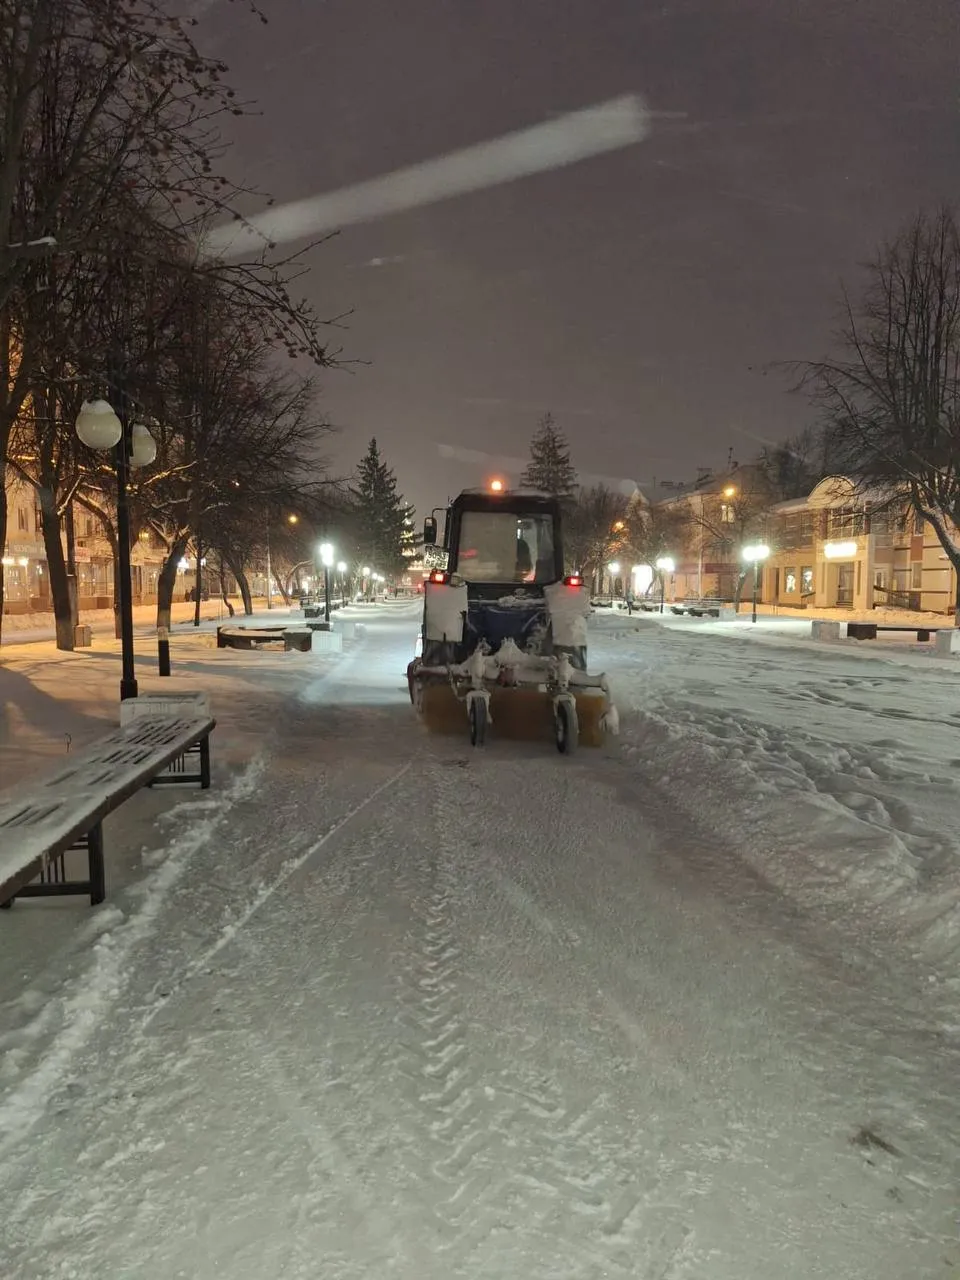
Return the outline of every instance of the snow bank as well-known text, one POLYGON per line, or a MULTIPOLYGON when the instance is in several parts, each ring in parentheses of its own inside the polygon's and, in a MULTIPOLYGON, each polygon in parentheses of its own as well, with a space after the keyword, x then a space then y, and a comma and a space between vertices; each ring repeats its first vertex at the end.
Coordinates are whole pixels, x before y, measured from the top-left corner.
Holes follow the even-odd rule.
POLYGON ((621 661, 632 660, 631 678, 617 677, 626 751, 674 804, 749 859, 763 877, 806 907, 829 910, 899 937, 923 957, 940 961, 960 948, 960 841, 956 829, 960 712, 955 711, 955 675, 915 654, 894 660, 873 649, 865 653, 787 644, 753 644, 711 631, 683 631, 647 625, 632 630, 607 628, 604 641, 615 644, 621 661))

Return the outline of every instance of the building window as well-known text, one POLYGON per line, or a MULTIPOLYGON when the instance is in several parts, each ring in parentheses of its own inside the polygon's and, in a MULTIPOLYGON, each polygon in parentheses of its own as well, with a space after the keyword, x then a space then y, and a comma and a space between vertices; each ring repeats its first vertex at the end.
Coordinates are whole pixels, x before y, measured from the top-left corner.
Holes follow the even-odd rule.
POLYGON ((721 519, 721 523, 728 524, 733 524, 735 521, 735 510, 733 505, 729 503, 722 503, 720 509, 721 519))
POLYGON ((922 563, 914 563, 912 566, 911 590, 920 590, 922 587, 922 582, 923 568, 922 563))
POLYGON ((830 509, 828 520, 829 535, 833 539, 840 540, 863 533, 864 515, 863 510, 850 507, 830 509))
POLYGON ((18 505, 17 512, 17 523, 18 531, 23 532, 29 532, 29 518, 27 508, 18 505))
POLYGON ((801 593, 806 595, 814 593, 814 571, 813 567, 808 566, 801 568, 801 593))
POLYGON ((90 515, 86 515, 84 522, 84 536, 88 538, 94 536, 94 517, 90 515))
POLYGON ((924 522, 923 517, 918 513, 914 513, 914 534, 917 536, 922 536, 924 532, 924 522))
POLYGON ((784 588, 785 594, 792 594, 796 593, 797 587, 797 581, 796 570, 793 566, 784 570, 784 588))

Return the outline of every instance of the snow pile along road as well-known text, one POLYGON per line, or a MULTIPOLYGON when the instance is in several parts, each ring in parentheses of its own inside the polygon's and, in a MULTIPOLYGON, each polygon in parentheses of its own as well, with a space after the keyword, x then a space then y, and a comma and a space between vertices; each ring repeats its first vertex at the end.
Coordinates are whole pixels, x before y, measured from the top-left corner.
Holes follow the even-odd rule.
POLYGON ((764 876, 807 907, 826 907, 903 938, 930 959, 946 959, 960 945, 960 841, 955 820, 960 809, 960 677, 951 664, 891 651, 834 649, 770 638, 743 627, 725 633, 708 626, 683 628, 646 620, 630 626, 605 618, 595 624, 594 654, 618 668, 616 694, 624 718, 625 750, 639 761, 656 762, 660 784, 676 805, 737 845, 764 876))

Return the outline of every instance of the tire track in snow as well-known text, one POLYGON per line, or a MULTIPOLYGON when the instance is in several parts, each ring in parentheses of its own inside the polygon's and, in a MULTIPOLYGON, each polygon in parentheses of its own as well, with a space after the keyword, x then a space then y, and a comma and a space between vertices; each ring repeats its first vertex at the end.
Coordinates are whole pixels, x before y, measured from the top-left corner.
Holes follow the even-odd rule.
MULTIPOLYGON (((714 1191, 716 1159, 696 1146, 695 1166, 674 1168, 660 1159, 677 1137, 624 1101, 623 1074, 631 1061, 643 1072, 653 1049, 649 1028, 605 990, 609 974, 596 964, 588 921, 572 908, 582 882, 583 836, 607 810, 600 791, 591 816, 591 800, 607 769, 528 761, 526 784, 538 798, 537 814, 543 829, 522 831, 516 840, 515 766, 495 758, 470 757, 477 762, 443 806, 449 848, 464 851, 455 884, 467 886, 486 914, 494 903, 495 917, 484 919, 484 932, 505 939, 505 947, 527 969, 530 959, 562 974, 560 990, 606 1025, 608 1063, 598 1068, 583 1058, 583 1032, 565 1004, 553 1008, 561 1022, 537 1014, 539 1050, 529 1059, 506 1041, 495 1076, 497 1094, 511 1105, 508 1121, 510 1174, 503 1193, 505 1214, 519 1246, 515 1273, 536 1276, 649 1276, 659 1280, 694 1280, 704 1274, 692 1224, 701 1202, 714 1191)), ((496 1001, 499 965, 487 982, 496 1001)), ((512 960, 504 956, 502 976, 510 983, 512 960)), ((528 1041, 521 1012, 512 1027, 528 1041)), ((519 990, 531 992, 530 977, 523 978, 519 990)), ((670 1065, 658 1059, 659 1075, 670 1065)))
MULTIPOLYGON (((408 763, 385 780, 362 800, 331 824, 325 833, 300 853, 284 861, 278 873, 272 880, 261 885, 257 893, 237 917, 223 926, 215 942, 186 967, 170 994, 176 994, 201 972, 208 968, 211 962, 248 924, 252 919, 277 892, 352 821, 372 805, 386 792, 395 786, 412 767, 412 763, 408 763)), ((148 1011, 141 1021, 139 1030, 144 1032, 165 1005, 165 1000, 148 1011)))
MULTIPOLYGON (((522 1274, 551 1277, 597 1275, 635 1277, 642 1256, 645 1275, 671 1280, 692 1277, 682 1256, 693 1234, 677 1217, 676 1204, 659 1206, 669 1225, 652 1231, 644 1207, 661 1198, 659 1175, 639 1178, 631 1142, 624 1142, 623 1120, 608 1097, 568 1099, 555 1079, 531 1080, 510 1060, 491 1059, 486 1039, 500 1028, 479 1026, 467 1006, 463 955, 456 928, 469 929, 469 902, 477 876, 478 841, 467 839, 474 790, 483 806, 487 781, 470 760, 435 765, 427 779, 433 820, 416 864, 398 869, 398 887, 412 902, 414 919, 413 953, 400 968, 401 1024, 408 1053, 414 1120, 429 1134, 431 1155, 425 1160, 423 1199, 433 1199, 440 1253, 459 1274, 522 1274)), ((554 944, 565 950, 569 931, 560 926, 551 932, 554 944)), ((516 930, 504 930, 506 947, 517 945, 516 930)), ((510 915, 524 912, 509 894, 510 915)))
MULTIPOLYGON (((263 972, 263 937, 256 936, 253 910, 242 916, 245 927, 217 937, 207 954, 233 944, 230 969, 191 966, 192 984, 181 996, 195 1005, 193 1012, 162 1006, 172 1017, 160 1036, 134 1035, 125 1050, 122 1065, 123 1090, 104 1099, 96 1126, 87 1131, 78 1161, 86 1171, 80 1184, 61 1188, 71 1212, 51 1215, 48 1204, 23 1203, 23 1247, 38 1254, 36 1215, 42 1214, 44 1247, 77 1257, 77 1222, 130 1220, 130 1186, 136 1191, 145 1140, 168 1132, 170 1114, 176 1114, 180 1132, 198 1132, 213 1120, 206 1156, 217 1152, 219 1127, 195 1081, 217 1077, 225 1083, 236 1113, 257 1116, 267 1105, 284 1140, 276 1142, 259 1174, 278 1188, 278 1224, 262 1237, 263 1263, 274 1274, 287 1274, 287 1267, 304 1267, 303 1238, 327 1238, 328 1223, 337 1223, 343 1266, 330 1274, 354 1275, 354 1241, 363 1240, 371 1275, 381 1273, 395 1248, 395 1225, 364 1185, 363 1094, 357 1090, 357 1077, 376 1080, 382 1066, 383 1044, 370 1037, 368 1053, 358 1058, 355 1042, 343 1051, 336 1028, 352 1007, 351 973, 343 965, 336 939, 350 934, 370 908, 363 889, 371 884, 384 847, 384 828, 375 820, 358 840, 333 842, 332 856, 320 865, 311 900, 320 910, 321 947, 294 950, 294 962, 263 972), (297 1044, 302 1006, 312 992, 330 1014, 329 1033, 317 1045, 317 1056, 305 1061, 297 1044), (276 990, 266 998, 270 1008, 287 1010, 280 1036, 265 1037, 258 1019, 249 1015, 249 991, 265 982, 276 990), (184 1030, 202 1023, 206 1030, 200 1038, 184 1030), (325 1106, 313 1104, 319 1078, 325 1106)), ((245 1165, 261 1157, 243 1127, 229 1156, 238 1166, 224 1184, 225 1199, 182 1195, 184 1168, 172 1177, 152 1178, 151 1203, 181 1225, 194 1244, 194 1260, 212 1268, 244 1268, 243 1250, 232 1246, 224 1222, 246 1235, 244 1211, 255 1216, 261 1208, 255 1182, 246 1185, 246 1201, 238 1207, 233 1198, 245 1165)), ((396 773, 314 843, 314 853, 398 779, 396 773)), ((167 1138, 171 1153, 181 1150, 178 1140, 167 1138)), ((275 921, 265 926, 266 936, 278 929, 275 921)))
POLYGON ((397 887, 410 904, 412 931, 398 969, 399 1023, 409 1062, 404 1070, 412 1095, 412 1124, 430 1137, 422 1175, 438 1235, 438 1252, 451 1257, 451 1265, 462 1265, 467 1255, 495 1230, 503 1212, 504 1135, 510 1108, 493 1102, 496 1093, 484 1084, 470 1047, 465 1014, 459 991, 461 953, 456 938, 452 901, 453 861, 443 826, 443 812, 451 800, 446 783, 447 770, 435 766, 428 781, 432 821, 413 864, 398 867, 397 887))

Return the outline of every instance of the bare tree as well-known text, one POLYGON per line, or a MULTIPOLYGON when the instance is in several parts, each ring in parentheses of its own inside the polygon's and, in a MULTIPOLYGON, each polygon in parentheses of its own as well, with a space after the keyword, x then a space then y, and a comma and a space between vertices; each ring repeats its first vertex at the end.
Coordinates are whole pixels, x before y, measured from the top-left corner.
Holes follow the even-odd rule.
MULTIPOLYGON (((764 535, 768 522, 769 509, 777 497, 761 467, 754 465, 745 465, 731 473, 719 490, 688 498, 684 518, 700 557, 708 556, 728 566, 734 601, 739 602, 746 571, 740 556, 744 544, 764 535)), ((729 589, 721 582, 719 589, 724 596, 729 589)))
MULTIPOLYGON (((8 462, 12 430, 37 379, 42 337, 17 314, 16 300, 29 290, 36 265, 86 249, 98 236, 115 200, 124 192, 159 201, 166 210, 200 216, 223 204, 228 186, 213 173, 212 160, 219 147, 214 124, 223 111, 240 111, 230 91, 222 86, 223 65, 200 54, 188 35, 188 23, 172 17, 158 0, 0 0, 0 270, 0 458, 8 462)), ((0 546, 5 539, 7 514, 5 491, 0 485, 0 546)), ((0 607, 4 596, 0 565, 0 607)))
POLYGON ((565 529, 565 551, 568 569, 579 570, 595 590, 597 577, 622 543, 628 514, 628 500, 624 495, 614 492, 602 484, 578 490, 564 517, 565 529))
POLYGON ((777 445, 764 445, 754 464, 763 475, 775 500, 782 501, 807 496, 821 479, 830 473, 830 435, 823 428, 808 427, 777 445))
MULTIPOLYGON (((945 207, 934 214, 922 213, 878 253, 868 268, 868 282, 858 303, 844 299, 844 322, 839 337, 842 358, 803 364, 801 383, 824 414, 838 467, 855 481, 862 493, 893 503, 906 497, 915 512, 930 524, 960 581, 960 232, 954 212, 945 207)), ((960 599, 956 600, 956 620, 960 626, 960 599)))
POLYGON ((655 566, 657 559, 666 556, 675 557, 682 546, 687 533, 687 515, 674 505, 653 505, 634 503, 630 509, 626 525, 625 546, 634 563, 655 566))

